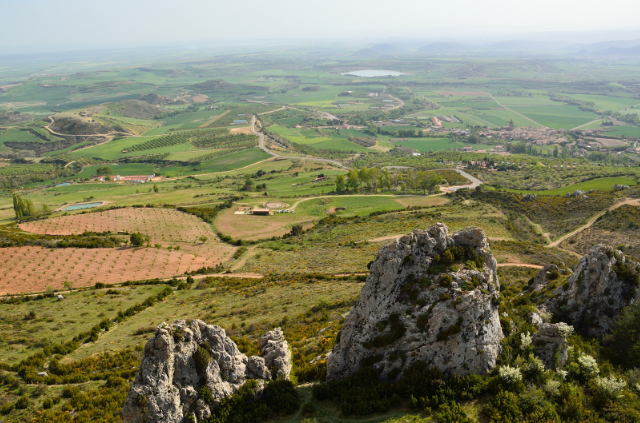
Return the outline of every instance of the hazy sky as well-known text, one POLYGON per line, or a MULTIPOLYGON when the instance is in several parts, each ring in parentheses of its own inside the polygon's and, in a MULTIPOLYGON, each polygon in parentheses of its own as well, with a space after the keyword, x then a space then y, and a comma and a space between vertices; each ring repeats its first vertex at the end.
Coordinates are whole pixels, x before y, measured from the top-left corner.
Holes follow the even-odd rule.
POLYGON ((207 0, 112 0, 99 2, 88 0, 0 0, 0 53, 41 50, 65 50, 81 46, 94 48, 190 43, 201 41, 235 41, 269 39, 314 40, 335 40, 340 38, 381 40, 392 37, 407 37, 433 39, 447 37, 460 38, 486 36, 493 34, 551 31, 603 30, 629 28, 639 29, 640 0, 633 0, 478 0, 327 0, 321 1, 287 0, 247 0, 241 1, 207 0))

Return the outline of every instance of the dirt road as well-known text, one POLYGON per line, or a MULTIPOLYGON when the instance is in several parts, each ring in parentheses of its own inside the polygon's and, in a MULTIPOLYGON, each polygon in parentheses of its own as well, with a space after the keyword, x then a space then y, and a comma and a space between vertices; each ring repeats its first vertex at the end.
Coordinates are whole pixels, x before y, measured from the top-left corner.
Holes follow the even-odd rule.
POLYGON ((259 136, 259 148, 265 152, 277 158, 281 158, 299 160, 304 160, 320 162, 326 163, 330 163, 343 168, 350 169, 341 163, 337 161, 329 159, 316 158, 310 157, 286 156, 278 154, 268 149, 265 145, 265 136, 261 131, 257 131, 255 127, 256 118, 255 115, 252 117, 251 128, 251 132, 259 136))
POLYGON ((583 230, 588 228, 592 226, 598 218, 605 214, 608 211, 614 210, 624 205, 640 205, 640 199, 630 199, 626 198, 626 199, 609 207, 609 208, 597 214, 590 219, 586 224, 579 228, 563 236, 557 240, 549 244, 548 247, 556 247, 562 243, 562 242, 583 230))

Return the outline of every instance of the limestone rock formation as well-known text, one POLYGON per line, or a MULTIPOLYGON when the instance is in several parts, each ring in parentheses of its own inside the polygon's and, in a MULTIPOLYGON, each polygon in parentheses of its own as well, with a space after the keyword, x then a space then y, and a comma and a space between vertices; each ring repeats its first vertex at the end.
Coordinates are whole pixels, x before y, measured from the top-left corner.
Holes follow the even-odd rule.
POLYGON ((522 201, 532 201, 536 199, 537 197, 537 195, 535 194, 525 194, 522 199, 522 201))
POLYGON ((553 280, 557 279, 561 275, 565 275, 570 274, 573 272, 562 264, 560 267, 554 264, 550 264, 545 266, 539 271, 535 275, 528 288, 528 292, 539 292, 545 289, 549 283, 553 280))
POLYGON ((563 366, 566 362, 568 358, 568 344, 566 339, 573 331, 573 327, 563 323, 552 324, 548 323, 540 323, 538 332, 535 333, 532 338, 535 354, 541 358, 547 368, 555 369, 563 366))
POLYGON ((273 377, 269 367, 278 368, 278 376, 288 378, 291 367, 290 356, 281 352, 289 350, 280 328, 267 333, 262 339, 266 339, 263 349, 268 355, 248 358, 226 334, 221 327, 208 325, 200 320, 195 320, 187 327, 185 320, 178 320, 171 325, 161 324, 154 335, 146 344, 142 362, 124 405, 123 418, 124 423, 142 422, 153 423, 183 422, 186 417, 192 415, 199 421, 207 419, 222 399, 235 393, 247 379, 258 379, 259 386, 273 377), (212 396, 208 401, 198 393, 198 389, 207 386, 212 396))
POLYGON ((499 287, 496 270, 496 261, 490 252, 484 232, 476 228, 466 228, 449 236, 447 226, 438 222, 427 230, 416 230, 381 248, 370 269, 370 274, 361 292, 358 302, 347 317, 340 335, 340 340, 327 360, 327 379, 341 379, 356 372, 364 365, 372 365, 387 377, 396 375, 416 362, 421 361, 446 373, 466 374, 471 373, 485 374, 493 368, 500 350, 500 341, 503 337, 498 311, 499 287))
POLYGON ((259 344, 260 354, 263 358, 266 366, 270 369, 277 369, 277 374, 273 377, 289 379, 292 367, 291 360, 291 353, 282 331, 280 328, 276 328, 276 329, 267 333, 259 339, 259 344))
POLYGON ((552 297, 544 303, 542 308, 555 314, 559 320, 570 324, 589 335, 601 338, 609 329, 615 316, 627 305, 638 298, 640 281, 640 264, 630 261, 628 257, 608 246, 599 245, 594 247, 584 256, 580 260, 573 274, 566 283, 555 290, 552 297))

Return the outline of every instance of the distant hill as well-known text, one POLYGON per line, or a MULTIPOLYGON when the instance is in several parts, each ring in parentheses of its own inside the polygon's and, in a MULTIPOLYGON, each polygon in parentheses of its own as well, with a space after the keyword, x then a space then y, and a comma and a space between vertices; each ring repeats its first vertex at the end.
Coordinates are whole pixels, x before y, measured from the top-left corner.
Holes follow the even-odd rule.
POLYGON ((194 88, 199 90, 206 91, 227 90, 232 89, 235 85, 227 83, 221 79, 216 79, 214 80, 209 80, 198 84, 194 84, 194 88))
POLYGON ((601 52, 608 49, 613 48, 623 49, 635 47, 640 45, 640 39, 636 39, 632 40, 621 40, 607 41, 589 44, 583 45, 578 45, 573 48, 578 48, 582 51, 589 52, 601 52))
POLYGON ((390 55, 403 53, 407 50, 391 44, 376 44, 376 45, 359 50, 352 54, 352 57, 375 57, 383 55, 390 55))
POLYGON ((153 105, 159 105, 161 106, 167 104, 172 103, 172 99, 168 97, 159 95, 154 93, 150 93, 150 94, 141 95, 138 99, 139 100, 147 103, 153 105))
POLYGON ((613 57, 640 57, 640 45, 636 45, 635 47, 627 48, 619 48, 613 47, 594 53, 594 54, 598 56, 613 57))
POLYGON ((117 112, 124 116, 134 118, 150 120, 162 115, 166 114, 167 110, 156 105, 153 105, 141 100, 126 100, 118 103, 114 103, 111 107, 117 110, 117 112))
POLYGON ((420 48, 419 52, 424 53, 446 53, 467 51, 472 49, 471 47, 465 44, 458 43, 442 42, 436 42, 424 46, 420 48))

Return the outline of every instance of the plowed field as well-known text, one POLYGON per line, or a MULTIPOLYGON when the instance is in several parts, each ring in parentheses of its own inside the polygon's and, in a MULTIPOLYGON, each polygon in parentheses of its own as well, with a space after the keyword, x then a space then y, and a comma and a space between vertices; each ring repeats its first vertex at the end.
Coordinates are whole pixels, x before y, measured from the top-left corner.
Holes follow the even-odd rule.
MULTIPOLYGON (((93 286, 96 282, 113 283, 153 278, 167 278, 207 266, 214 266, 222 261, 221 253, 204 256, 191 254, 186 252, 159 248, 119 248, 81 249, 77 248, 57 249, 50 249, 39 247, 12 247, 0 249, 0 295, 46 291, 47 288, 63 289, 65 280, 72 282, 74 287, 93 286)), ((222 254, 225 260, 230 259, 233 248, 219 245, 227 250, 222 254)), ((210 247, 207 252, 211 253, 214 247, 210 247)))
POLYGON ((132 233, 138 232, 151 237, 151 244, 159 243, 163 245, 175 245, 175 243, 194 243, 202 236, 206 236, 210 242, 215 242, 217 237, 209 225, 195 216, 180 212, 174 209, 152 208, 124 208, 83 214, 77 214, 20 224, 21 229, 33 233, 55 235, 65 235, 80 234, 86 231, 95 232, 105 232, 109 231, 113 233, 123 232, 132 233))

